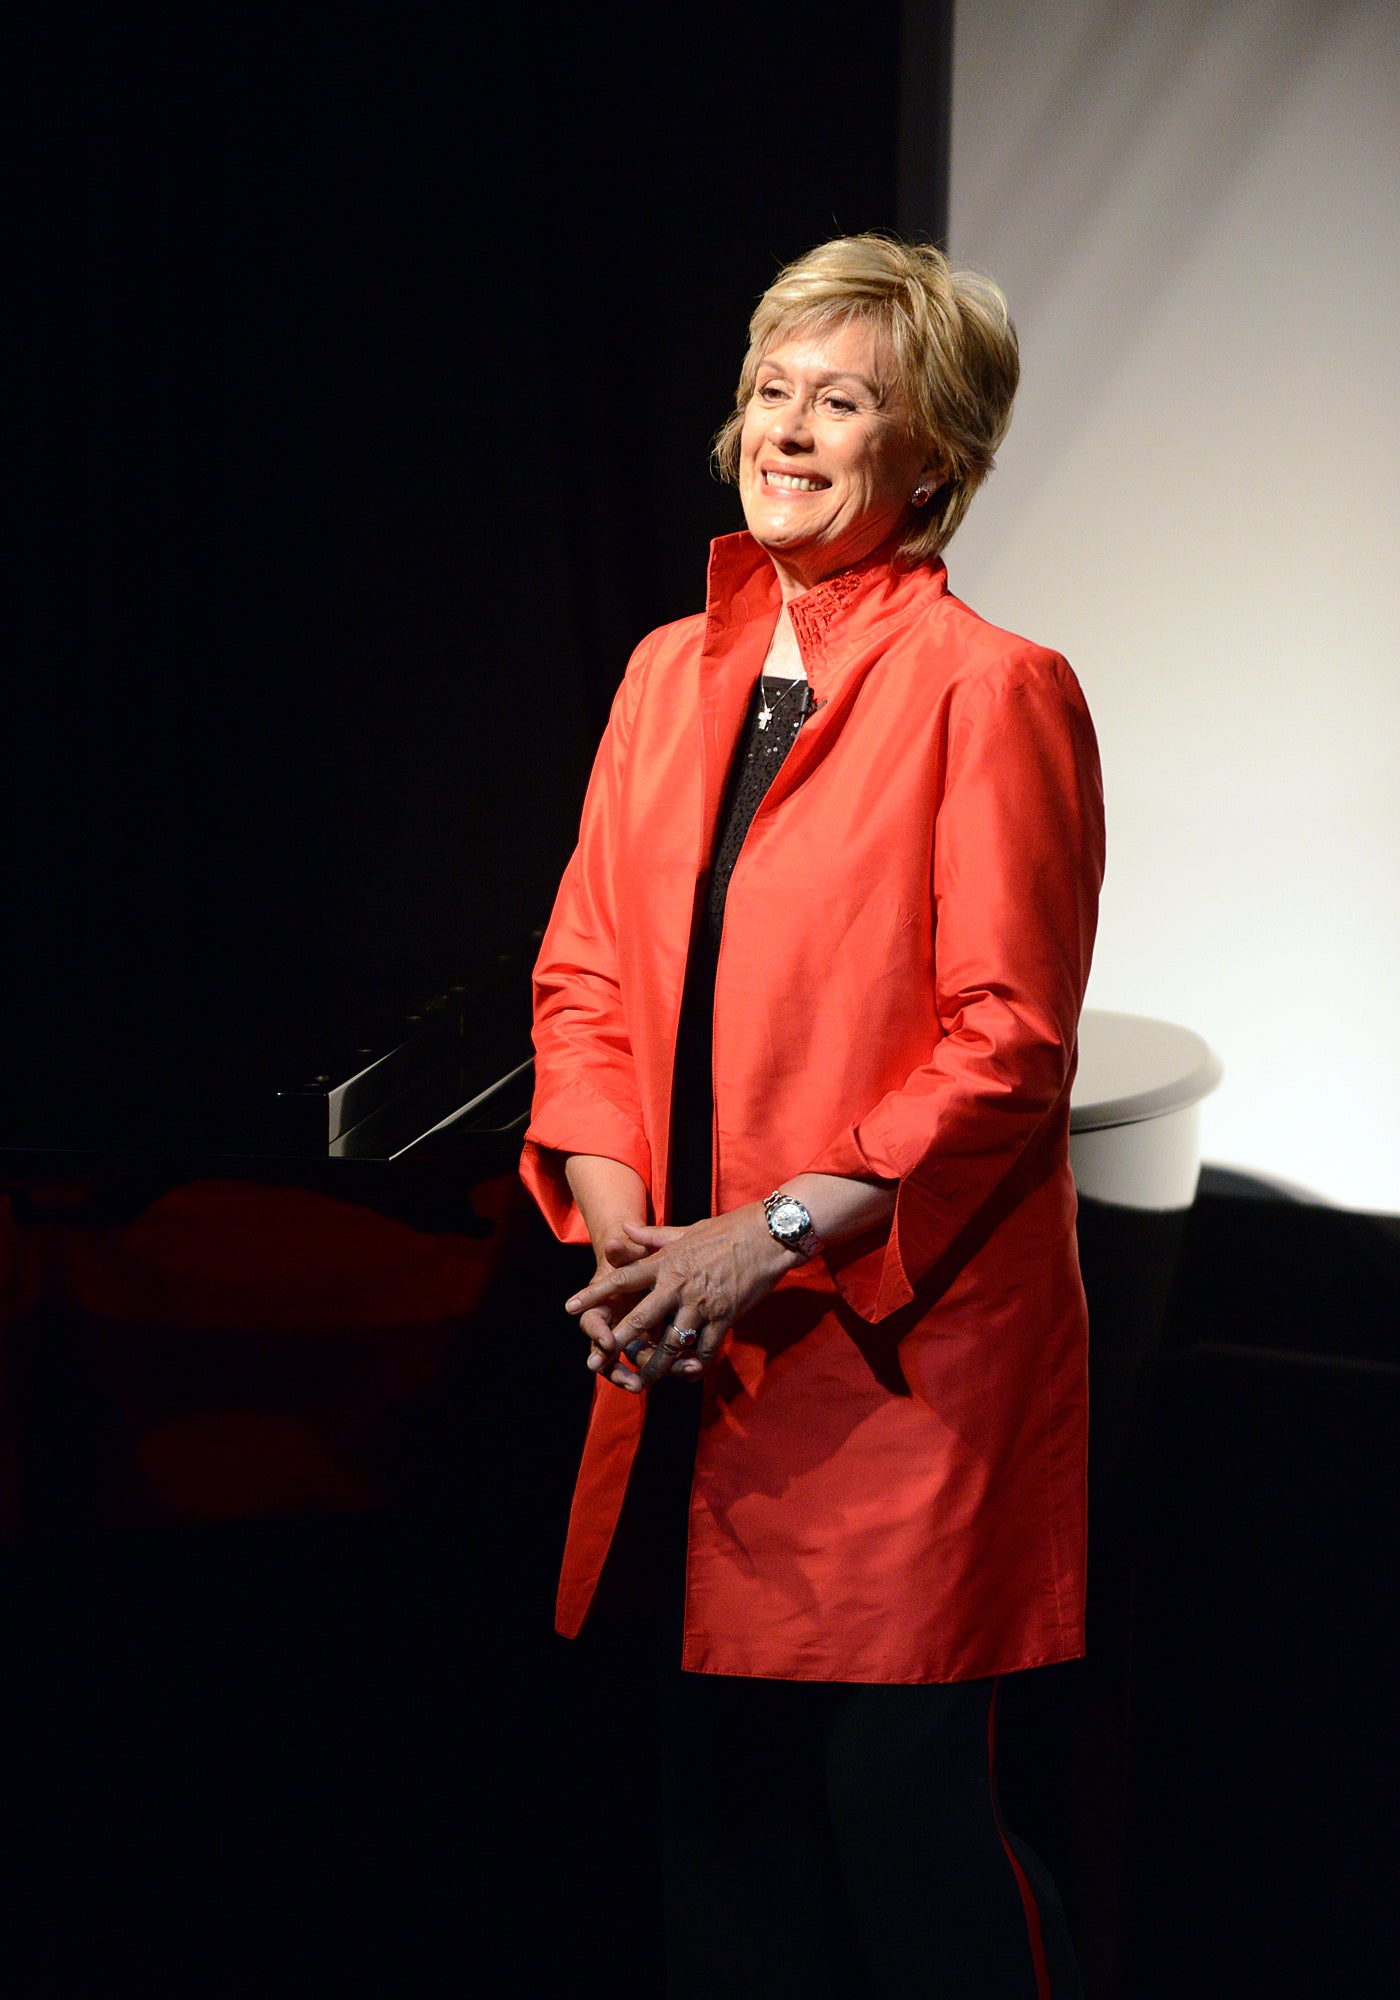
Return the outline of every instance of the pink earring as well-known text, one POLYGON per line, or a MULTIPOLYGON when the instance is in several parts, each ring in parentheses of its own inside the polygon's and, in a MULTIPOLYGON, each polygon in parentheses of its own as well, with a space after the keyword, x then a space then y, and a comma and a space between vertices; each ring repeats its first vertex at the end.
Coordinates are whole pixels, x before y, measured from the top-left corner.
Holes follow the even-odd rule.
POLYGON ((927 505, 932 496, 931 490, 921 484, 915 489, 912 498, 913 503, 916 507, 921 508, 927 505))

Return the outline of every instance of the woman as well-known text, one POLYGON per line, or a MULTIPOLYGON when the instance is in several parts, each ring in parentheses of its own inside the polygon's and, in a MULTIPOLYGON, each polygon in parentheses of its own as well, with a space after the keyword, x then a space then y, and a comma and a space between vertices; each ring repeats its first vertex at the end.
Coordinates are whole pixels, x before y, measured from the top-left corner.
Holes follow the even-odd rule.
POLYGON ((1067 1108, 1102 865, 1101 794, 1093 732, 1074 676, 1057 655, 987 625, 949 593, 940 554, 994 460, 1018 380, 1017 344, 1000 292, 928 248, 865 235, 824 244, 783 271, 760 302, 718 464, 738 484, 748 530, 713 545, 706 612, 655 632, 638 647, 619 690, 536 974, 537 1095, 522 1171, 557 1234, 594 1246, 595 1277, 571 1300, 598 1380, 559 1586, 559 1629, 577 1634, 602 1579, 649 1589, 663 1636, 668 1800, 664 1869, 672 1992, 961 1994, 996 2000, 1050 1993, 1044 1909, 997 1815, 987 1756, 996 1677, 1082 1651, 1086 1323, 1075 1250, 1067 1108))

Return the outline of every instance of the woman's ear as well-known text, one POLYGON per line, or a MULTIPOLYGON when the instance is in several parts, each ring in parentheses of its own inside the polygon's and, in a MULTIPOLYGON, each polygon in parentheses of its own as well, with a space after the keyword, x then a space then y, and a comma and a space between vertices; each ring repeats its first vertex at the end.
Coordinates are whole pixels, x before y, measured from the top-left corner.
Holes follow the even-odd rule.
POLYGON ((929 504, 947 482, 948 474, 942 466, 935 462, 926 462, 919 473, 911 497, 912 503, 916 509, 921 509, 929 504))

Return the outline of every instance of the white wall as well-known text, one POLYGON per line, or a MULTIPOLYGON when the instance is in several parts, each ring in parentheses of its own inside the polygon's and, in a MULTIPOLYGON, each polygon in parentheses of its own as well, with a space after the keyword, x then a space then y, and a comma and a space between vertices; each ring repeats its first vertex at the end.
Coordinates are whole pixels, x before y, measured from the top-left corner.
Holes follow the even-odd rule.
POLYGON ((1090 1004, 1171 1018, 1200 1029, 1226 1062, 1226 1082, 1205 1110, 1205 1157, 1286 1180, 1342 1204, 1400 1212, 1400 7, 1395 0, 1017 0, 956 0, 950 244, 955 259, 987 269, 1005 285, 1023 339, 1023 389, 1001 464, 948 555, 952 586, 986 616, 1065 650, 1082 678, 1101 734, 1110 820, 1110 868, 1090 1004))

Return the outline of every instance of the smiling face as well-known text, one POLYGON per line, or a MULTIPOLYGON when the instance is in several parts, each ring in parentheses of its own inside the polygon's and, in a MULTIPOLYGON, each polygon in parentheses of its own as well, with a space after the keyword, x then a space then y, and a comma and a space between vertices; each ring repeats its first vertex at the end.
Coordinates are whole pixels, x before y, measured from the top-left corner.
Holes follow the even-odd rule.
POLYGON ((758 365, 753 394, 745 410, 740 445, 739 488, 748 529, 773 560, 786 600, 863 558, 889 538, 910 517, 913 491, 920 481, 938 484, 909 431, 907 415, 883 338, 869 323, 854 321, 779 334, 758 365))

